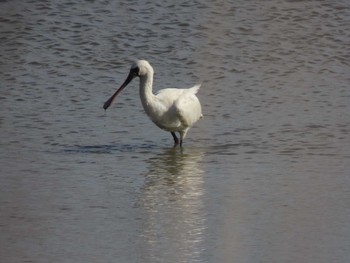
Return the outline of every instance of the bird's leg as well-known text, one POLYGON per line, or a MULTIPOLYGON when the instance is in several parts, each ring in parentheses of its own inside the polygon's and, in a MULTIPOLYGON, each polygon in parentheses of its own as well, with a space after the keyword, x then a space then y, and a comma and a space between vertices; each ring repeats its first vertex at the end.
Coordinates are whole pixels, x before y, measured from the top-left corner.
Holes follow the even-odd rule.
MULTIPOLYGON (((174 147, 175 147, 179 145, 179 140, 175 133, 173 132, 170 133, 172 134, 174 141, 174 147)), ((182 144, 182 141, 181 142, 182 144)))
POLYGON ((186 136, 187 133, 189 128, 186 129, 179 132, 180 134, 180 147, 182 147, 183 141, 186 136))

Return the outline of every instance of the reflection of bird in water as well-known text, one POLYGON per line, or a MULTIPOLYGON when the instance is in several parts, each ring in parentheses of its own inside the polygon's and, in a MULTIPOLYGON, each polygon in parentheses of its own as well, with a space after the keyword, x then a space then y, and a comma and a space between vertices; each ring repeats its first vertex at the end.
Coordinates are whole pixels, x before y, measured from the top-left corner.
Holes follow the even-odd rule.
POLYGON ((140 78, 140 95, 142 104, 146 113, 157 126, 162 129, 171 132, 174 140, 174 146, 178 145, 182 146, 182 142, 191 126, 202 117, 201 106, 196 94, 198 92, 200 85, 195 85, 194 87, 187 89, 181 89, 169 88, 161 90, 156 94, 152 94, 153 78, 154 71, 152 67, 146 60, 137 60, 131 67, 128 77, 122 85, 105 103, 103 107, 106 110, 111 104, 118 94, 130 83, 133 78, 138 77, 140 78), (176 135, 177 131, 180 136, 180 141, 176 135))
POLYGON ((149 171, 146 177, 146 186, 156 179, 157 184, 161 183, 170 185, 175 183, 177 184, 181 184, 187 187, 191 187, 191 180, 194 178, 202 180, 202 178, 198 178, 198 176, 202 177, 201 176, 203 172, 200 167, 198 162, 202 159, 202 152, 197 152, 191 149, 179 151, 173 148, 167 150, 161 154, 149 159, 150 167, 149 171))
POLYGON ((203 238, 204 220, 202 195, 203 197, 203 170, 199 167, 203 152, 191 150, 187 151, 178 151, 174 148, 165 151, 149 160, 150 166, 138 205, 141 207, 143 223, 142 243, 140 245, 143 252, 151 261, 160 255, 169 257, 169 262, 191 262, 200 254, 200 245, 203 238))

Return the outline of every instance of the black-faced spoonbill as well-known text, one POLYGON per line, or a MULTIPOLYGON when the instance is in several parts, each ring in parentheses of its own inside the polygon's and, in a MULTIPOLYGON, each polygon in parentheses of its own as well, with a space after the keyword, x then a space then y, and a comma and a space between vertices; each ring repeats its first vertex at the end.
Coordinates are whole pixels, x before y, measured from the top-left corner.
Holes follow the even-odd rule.
POLYGON ((129 74, 124 82, 120 87, 104 104, 103 108, 106 110, 111 104, 119 93, 136 77, 140 77, 139 93, 143 107, 146 113, 155 124, 160 128, 171 133, 174 140, 174 146, 178 145, 182 146, 183 141, 190 127, 202 117, 201 106, 196 94, 200 88, 200 84, 188 89, 167 88, 159 91, 155 94, 152 93, 153 78, 154 72, 152 67, 147 60, 138 60, 132 64, 129 74), (180 141, 176 135, 177 131, 180 135, 180 141))

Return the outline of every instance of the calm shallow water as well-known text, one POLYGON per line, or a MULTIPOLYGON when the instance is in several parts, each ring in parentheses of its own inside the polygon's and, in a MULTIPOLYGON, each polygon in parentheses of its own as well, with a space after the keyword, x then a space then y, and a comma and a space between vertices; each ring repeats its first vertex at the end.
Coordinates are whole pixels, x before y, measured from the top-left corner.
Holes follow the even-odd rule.
POLYGON ((347 262, 350 258, 350 191, 350 137, 350 88, 349 44, 350 7, 347 1, 240 1, 217 3, 212 1, 184 2, 163 1, 156 4, 131 1, 2 1, 0 5, 1 57, 1 108, 0 245, 1 261, 8 262, 347 262), (105 114, 101 105, 123 81, 134 58, 146 58, 155 68, 155 89, 170 87, 189 87, 198 82, 203 82, 199 95, 205 117, 191 129, 182 149, 173 149, 171 136, 154 126, 142 111, 136 80, 105 114))

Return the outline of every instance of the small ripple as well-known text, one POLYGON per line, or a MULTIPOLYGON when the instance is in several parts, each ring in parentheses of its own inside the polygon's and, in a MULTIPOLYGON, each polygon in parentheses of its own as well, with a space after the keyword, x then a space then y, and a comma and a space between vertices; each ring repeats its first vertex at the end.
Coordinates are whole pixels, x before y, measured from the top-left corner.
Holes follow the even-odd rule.
POLYGON ((158 148, 156 144, 134 144, 136 145, 128 144, 114 144, 112 145, 77 145, 70 147, 65 148, 63 151, 66 153, 72 153, 72 154, 76 153, 97 154, 108 154, 116 152, 142 152, 147 151, 158 148))

